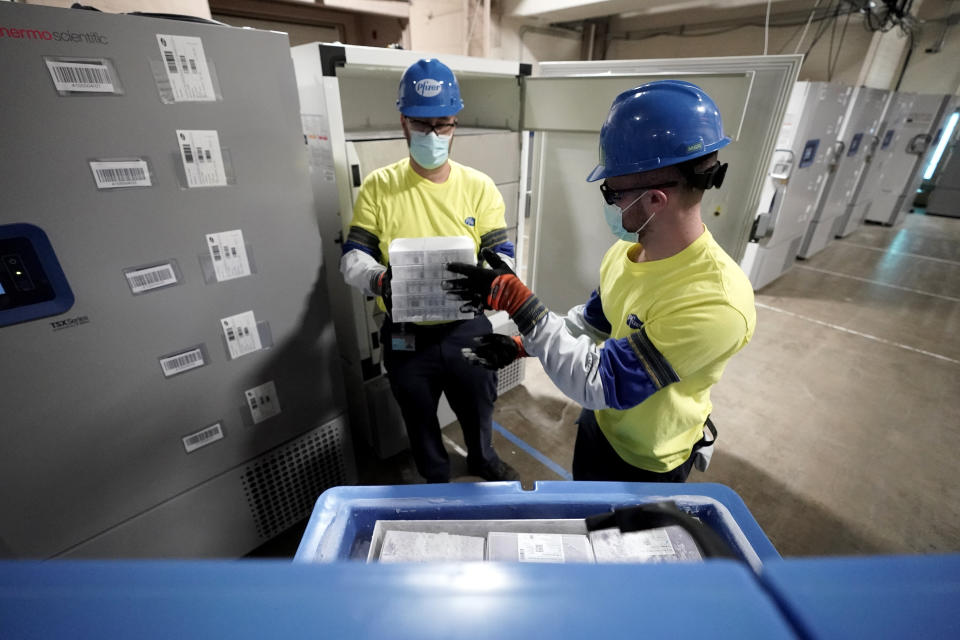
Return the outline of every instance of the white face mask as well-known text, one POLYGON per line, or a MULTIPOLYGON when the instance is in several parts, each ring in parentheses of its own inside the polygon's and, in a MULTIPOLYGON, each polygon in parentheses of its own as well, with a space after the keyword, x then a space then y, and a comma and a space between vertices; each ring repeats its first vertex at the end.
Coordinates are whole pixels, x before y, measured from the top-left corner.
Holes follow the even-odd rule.
POLYGON ((613 234, 620 239, 630 242, 638 242, 640 233, 655 216, 656 211, 649 217, 637 231, 633 232, 628 231, 623 227, 622 216, 627 210, 639 201, 649 191, 645 191, 628 205, 622 209, 616 204, 607 204, 604 200, 603 205, 605 219, 613 234))
POLYGON ((421 167, 430 170, 438 168, 446 162, 448 158, 451 135, 439 135, 432 131, 428 133, 416 131, 411 129, 409 150, 412 157, 421 167))

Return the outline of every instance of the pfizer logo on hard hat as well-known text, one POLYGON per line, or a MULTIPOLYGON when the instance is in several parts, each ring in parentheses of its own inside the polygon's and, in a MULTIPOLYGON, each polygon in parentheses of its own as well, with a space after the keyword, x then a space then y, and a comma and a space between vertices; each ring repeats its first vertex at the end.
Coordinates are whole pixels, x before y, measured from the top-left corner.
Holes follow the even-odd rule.
POLYGON ((430 78, 426 78, 418 81, 415 85, 415 90, 418 95, 428 98, 436 96, 442 92, 442 82, 430 78))

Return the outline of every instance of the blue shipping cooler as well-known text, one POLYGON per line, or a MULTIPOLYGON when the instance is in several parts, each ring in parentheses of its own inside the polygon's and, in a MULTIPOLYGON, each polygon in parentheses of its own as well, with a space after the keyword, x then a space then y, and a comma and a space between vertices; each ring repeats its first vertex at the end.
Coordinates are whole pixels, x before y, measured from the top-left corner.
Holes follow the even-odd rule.
POLYGON ((737 494, 726 486, 708 483, 668 484, 602 482, 538 482, 532 491, 525 491, 518 482, 499 483, 337 487, 327 491, 318 499, 295 557, 295 562, 328 562, 366 559, 377 520, 469 520, 578 519, 633 505, 671 500, 682 510, 696 517, 724 539, 751 568, 757 571, 765 560, 780 558, 777 552, 737 494))

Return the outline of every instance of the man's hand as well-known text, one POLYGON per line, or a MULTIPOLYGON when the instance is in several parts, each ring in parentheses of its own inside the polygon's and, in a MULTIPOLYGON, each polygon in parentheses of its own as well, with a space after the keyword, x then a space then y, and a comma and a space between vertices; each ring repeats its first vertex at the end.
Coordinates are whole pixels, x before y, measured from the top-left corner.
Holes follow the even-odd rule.
POLYGON ((392 290, 391 285, 392 271, 389 266, 386 270, 373 277, 370 288, 375 294, 383 298, 385 307, 388 313, 392 313, 392 290))
POLYGON ((461 349, 464 357, 473 364, 493 370, 497 370, 508 365, 517 359, 527 355, 523 347, 522 339, 518 336, 508 336, 500 334, 489 334, 473 338, 474 346, 461 349))
POLYGON ((444 281, 444 286, 450 296, 466 301, 463 310, 469 309, 478 310, 485 308, 510 311, 507 305, 512 299, 521 296, 525 298, 532 294, 503 260, 492 249, 486 248, 481 251, 481 256, 491 268, 463 263, 451 263, 447 265, 448 270, 463 277, 444 281), (516 290, 517 295, 509 296, 503 295, 508 290, 516 290))

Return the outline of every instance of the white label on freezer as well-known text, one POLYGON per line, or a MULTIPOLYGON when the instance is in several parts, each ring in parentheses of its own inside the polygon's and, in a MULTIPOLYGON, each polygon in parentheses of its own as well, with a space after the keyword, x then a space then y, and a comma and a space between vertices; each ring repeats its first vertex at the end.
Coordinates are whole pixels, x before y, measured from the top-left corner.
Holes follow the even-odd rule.
POLYGON ((207 234, 207 243, 215 273, 216 280, 220 282, 246 276, 251 274, 243 237, 242 230, 234 230, 226 232, 207 234))
POLYGON ((304 134, 308 148, 310 166, 312 171, 318 175, 325 182, 335 182, 334 165, 331 142, 329 138, 329 129, 326 115, 322 114, 312 115, 305 114, 301 116, 304 134))
POLYGON ((125 274, 132 292, 135 294, 170 285, 177 283, 177 278, 172 266, 169 263, 150 267, 127 272, 125 274))
POLYGON ((205 362, 202 350, 197 348, 185 352, 168 357, 160 359, 160 363, 165 377, 168 377, 203 366, 205 362))
POLYGON ((158 34, 157 39, 175 102, 202 101, 215 101, 216 98, 201 39, 196 37, 175 36, 158 34))
POLYGON ((214 130, 177 130, 177 134, 181 156, 187 180, 188 187, 223 186, 227 184, 220 147, 218 132, 214 130))
POLYGON ((105 63, 93 62, 70 62, 46 60, 49 71, 58 91, 84 92, 99 93, 114 93, 115 89, 109 68, 105 63))
POLYGON ((223 430, 219 422, 198 432, 185 437, 182 440, 186 452, 189 453, 224 438, 223 430))
POLYGON ((236 358, 260 350, 262 347, 253 310, 221 319, 221 324, 228 347, 231 359, 236 358))
POLYGON ((258 424, 263 421, 280 413, 281 409, 279 403, 274 382, 271 381, 245 391, 246 400, 249 407, 254 424, 258 424))
POLYGON ((89 164, 94 176, 98 189, 122 188, 129 187, 152 187, 147 164, 144 160, 131 160, 129 161, 91 161, 89 164))
POLYGON ((541 534, 517 533, 518 557, 520 562, 564 563, 564 557, 561 534, 541 534))

